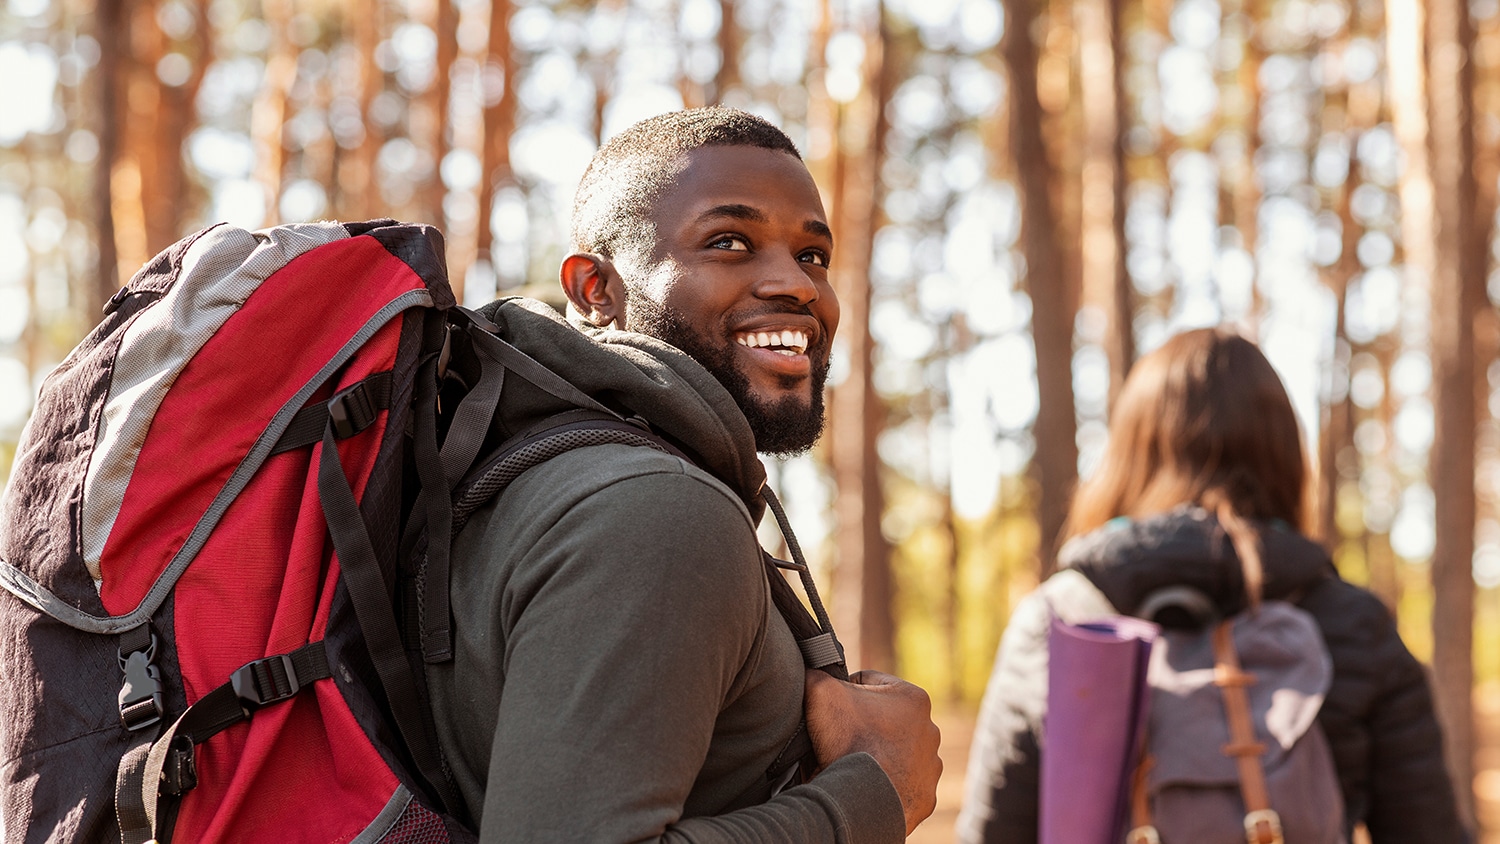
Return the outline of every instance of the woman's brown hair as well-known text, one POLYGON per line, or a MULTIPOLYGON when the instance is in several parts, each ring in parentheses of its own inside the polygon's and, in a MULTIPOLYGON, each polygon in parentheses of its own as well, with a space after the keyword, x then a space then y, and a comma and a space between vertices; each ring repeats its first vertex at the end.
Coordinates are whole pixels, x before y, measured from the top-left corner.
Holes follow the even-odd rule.
POLYGON ((1096 473, 1078 489, 1064 530, 1069 537, 1089 532, 1120 516, 1136 518, 1163 513, 1185 504, 1195 504, 1214 514, 1228 535, 1244 570, 1247 595, 1252 604, 1258 603, 1263 574, 1258 535, 1248 520, 1280 520, 1297 529, 1306 528, 1306 466, 1299 428, 1290 400, 1277 374, 1259 349, 1246 339, 1222 329, 1199 329, 1177 335, 1136 363, 1121 390, 1111 417, 1109 439, 1096 473))

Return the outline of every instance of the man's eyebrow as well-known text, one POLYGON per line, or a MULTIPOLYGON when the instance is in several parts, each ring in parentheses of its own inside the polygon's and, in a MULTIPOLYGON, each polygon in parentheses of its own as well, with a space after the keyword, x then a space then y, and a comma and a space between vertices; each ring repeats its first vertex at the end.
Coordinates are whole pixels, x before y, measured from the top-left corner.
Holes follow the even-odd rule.
MULTIPOLYGON (((758 223, 767 223, 769 219, 766 214, 759 209, 745 204, 723 204, 708 209, 699 215, 698 220, 702 222, 720 218, 729 218, 758 223)), ((832 231, 822 220, 807 220, 803 225, 804 232, 832 240, 832 231)))
POLYGON ((699 220, 704 221, 714 218, 725 217, 753 222, 764 223, 768 219, 764 213, 758 209, 744 204, 725 204, 712 207, 699 215, 699 220))

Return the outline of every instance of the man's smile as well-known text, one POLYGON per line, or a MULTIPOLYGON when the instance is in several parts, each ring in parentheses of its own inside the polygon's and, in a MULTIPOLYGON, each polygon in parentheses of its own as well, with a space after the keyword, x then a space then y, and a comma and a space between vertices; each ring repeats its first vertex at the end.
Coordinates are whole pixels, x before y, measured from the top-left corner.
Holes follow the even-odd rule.
POLYGON ((737 335, 736 343, 753 349, 757 348, 766 349, 787 356, 803 355, 808 348, 808 338, 806 333, 798 329, 786 329, 782 330, 747 332, 737 335))

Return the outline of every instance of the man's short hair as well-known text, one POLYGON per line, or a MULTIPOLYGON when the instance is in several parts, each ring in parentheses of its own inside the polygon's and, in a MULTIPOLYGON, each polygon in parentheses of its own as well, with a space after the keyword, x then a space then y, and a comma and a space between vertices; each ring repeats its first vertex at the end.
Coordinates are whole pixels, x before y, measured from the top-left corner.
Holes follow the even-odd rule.
POLYGON ((571 234, 575 251, 596 253, 608 259, 649 254, 655 240, 654 226, 649 218, 655 202, 682 169, 684 154, 705 146, 752 146, 785 152, 801 159, 795 145, 781 130, 760 117, 733 108, 713 106, 663 114, 634 124, 604 144, 592 158, 576 192, 572 212, 571 234))

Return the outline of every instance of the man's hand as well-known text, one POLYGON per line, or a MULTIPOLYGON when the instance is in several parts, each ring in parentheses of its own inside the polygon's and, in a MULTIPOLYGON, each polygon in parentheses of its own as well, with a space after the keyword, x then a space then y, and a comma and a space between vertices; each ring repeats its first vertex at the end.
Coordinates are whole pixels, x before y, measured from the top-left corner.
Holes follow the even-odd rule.
POLYGON ((808 731, 821 766, 847 755, 862 751, 872 754, 893 784, 902 801, 908 835, 935 810, 937 783, 943 767, 938 752, 941 731, 931 719, 931 701, 925 690, 891 675, 873 671, 858 671, 846 684, 817 669, 806 671, 805 709, 808 731))

